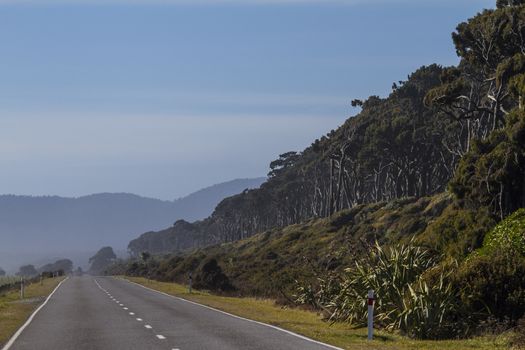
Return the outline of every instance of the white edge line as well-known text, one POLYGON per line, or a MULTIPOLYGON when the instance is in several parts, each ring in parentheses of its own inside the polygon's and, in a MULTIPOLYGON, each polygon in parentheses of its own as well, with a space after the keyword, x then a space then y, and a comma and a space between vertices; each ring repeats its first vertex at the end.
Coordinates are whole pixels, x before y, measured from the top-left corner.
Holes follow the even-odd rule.
POLYGON ((60 282, 46 299, 31 315, 27 320, 10 339, 2 349, 3 350, 8 350, 13 344, 21 334, 27 326, 31 323, 33 319, 40 310, 47 304, 50 299, 59 288, 65 281, 69 279, 69 277, 66 277, 65 279, 60 282))
POLYGON ((260 325, 274 329, 288 334, 309 342, 324 346, 332 349, 339 350, 344 350, 344 349, 331 345, 315 340, 282 328, 272 325, 258 321, 253 320, 232 314, 212 307, 195 302, 179 297, 175 296, 147 287, 135 282, 128 280, 124 278, 124 280, 130 283, 135 284, 141 287, 154 292, 176 299, 192 304, 214 311, 220 313, 227 315, 231 317, 239 319, 260 325))

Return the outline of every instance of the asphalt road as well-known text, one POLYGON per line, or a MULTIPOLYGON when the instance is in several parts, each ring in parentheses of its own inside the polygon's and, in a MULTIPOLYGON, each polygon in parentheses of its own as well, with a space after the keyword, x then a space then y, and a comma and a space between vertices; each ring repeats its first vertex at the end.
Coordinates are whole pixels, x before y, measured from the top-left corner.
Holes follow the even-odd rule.
POLYGON ((324 350, 332 348, 277 329, 222 313, 190 302, 164 295, 129 282, 113 278, 84 276, 70 278, 61 285, 12 344, 9 350, 129 350, 133 349, 200 350, 260 350, 279 349, 302 350, 324 350))

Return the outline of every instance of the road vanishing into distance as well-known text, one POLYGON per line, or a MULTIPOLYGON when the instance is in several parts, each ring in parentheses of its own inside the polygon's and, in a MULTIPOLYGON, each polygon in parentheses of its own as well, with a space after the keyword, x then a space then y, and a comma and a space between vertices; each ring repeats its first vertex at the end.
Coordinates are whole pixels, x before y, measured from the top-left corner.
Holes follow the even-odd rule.
POLYGON ((197 304, 151 290, 130 282, 116 278, 83 276, 70 278, 64 281, 33 318, 4 349, 15 350, 82 350, 86 349, 101 350, 161 349, 172 350, 246 350, 250 349, 259 350, 281 349, 300 350, 321 350, 337 349, 273 327, 237 317, 197 304))

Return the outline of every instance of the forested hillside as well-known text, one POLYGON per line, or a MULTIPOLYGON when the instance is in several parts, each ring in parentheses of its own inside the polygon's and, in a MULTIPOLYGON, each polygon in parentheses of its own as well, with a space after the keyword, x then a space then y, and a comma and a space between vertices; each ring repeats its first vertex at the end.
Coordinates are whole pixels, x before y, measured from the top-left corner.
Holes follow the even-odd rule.
MULTIPOLYGON (((146 265, 136 262, 128 267, 127 273, 133 275, 148 274, 154 278, 185 283, 189 272, 195 272, 199 275, 201 267, 212 259, 217 261, 235 289, 242 294, 270 297, 281 297, 281 291, 290 297, 294 291, 294 281, 311 278, 317 271, 330 270, 335 271, 351 264, 356 255, 366 247, 363 243, 378 239, 383 243, 404 239, 414 234, 432 236, 432 222, 443 213, 453 200, 447 195, 438 195, 433 197, 411 198, 356 206, 339 212, 328 218, 312 219, 303 223, 269 230, 246 239, 205 248, 174 256, 160 261, 153 259, 146 265)), ((217 289, 213 286, 206 285, 204 289, 217 289)))
POLYGON ((326 217, 338 211, 362 204, 413 196, 418 197, 429 195, 443 191, 452 176, 467 137, 461 122, 441 116, 424 105, 424 97, 432 89, 440 86, 440 77, 445 71, 441 66, 434 65, 420 68, 405 81, 394 84, 392 93, 385 99, 374 96, 363 102, 357 100, 352 103, 363 106, 361 113, 349 119, 339 128, 317 140, 301 153, 292 152, 284 153, 270 165, 269 180, 258 189, 246 191, 221 202, 209 218, 193 223, 179 221, 172 227, 160 232, 148 232, 129 244, 129 250, 135 254, 145 251, 163 253, 241 239, 274 227, 282 227, 300 222, 313 217, 326 217))

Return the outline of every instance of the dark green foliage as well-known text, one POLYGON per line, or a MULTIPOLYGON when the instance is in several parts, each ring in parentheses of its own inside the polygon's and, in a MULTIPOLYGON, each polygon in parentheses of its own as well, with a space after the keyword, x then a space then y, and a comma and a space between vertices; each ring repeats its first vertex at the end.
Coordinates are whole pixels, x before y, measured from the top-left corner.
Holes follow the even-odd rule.
POLYGON ((497 8, 501 8, 515 6, 520 6, 524 4, 525 4, 525 0, 497 0, 496 2, 497 8))
POLYGON ((195 288, 200 289, 216 291, 221 292, 231 291, 233 288, 227 276, 223 272, 221 268, 218 264, 216 259, 210 258, 203 262, 203 263, 195 277, 194 282, 195 288))
POLYGON ((525 257, 503 251, 495 251, 488 255, 475 255, 467 260, 461 267, 455 278, 455 283, 462 291, 462 301, 468 309, 472 311, 472 315, 482 318, 492 315, 500 319, 509 318, 515 321, 524 315, 525 309, 525 257))
POLYGON ((483 248, 477 252, 482 255, 490 255, 496 252, 506 251, 507 253, 516 254, 525 257, 525 209, 522 208, 518 210, 501 222, 485 236, 483 246, 483 248))
POLYGON ((286 152, 288 153, 281 154, 278 159, 270 163, 270 167, 271 171, 268 175, 270 177, 278 176, 279 174, 283 173, 287 170, 293 166, 300 156, 297 152, 286 152))
POLYGON ((377 239, 383 244, 407 239, 413 235, 424 234, 428 224, 434 221, 450 203, 450 196, 441 194, 433 197, 413 198, 358 206, 336 213, 330 218, 310 220, 302 224, 293 225, 282 229, 274 229, 237 242, 218 245, 161 259, 155 264, 150 260, 147 267, 138 260, 128 263, 126 274, 133 275, 151 276, 163 280, 185 283, 189 272, 197 273, 199 267, 210 257, 214 257, 239 294, 272 297, 287 300, 294 291, 294 281, 312 279, 314 272, 331 271, 339 271, 353 263, 355 258, 366 250, 361 241, 373 242, 377 239))
POLYGON ((441 85, 429 91, 425 99, 425 103, 460 125, 464 133, 462 139, 449 145, 451 150, 462 156, 473 148, 475 140, 484 140, 494 131, 504 127, 509 112, 521 105, 523 93, 523 77, 519 78, 525 71, 525 66, 523 38, 525 34, 525 6, 512 6, 521 5, 521 1, 498 1, 499 9, 483 11, 466 22, 459 24, 453 38, 457 53, 461 60, 459 66, 444 71, 441 78, 441 85))
POLYGON ((463 200, 467 208, 488 208, 493 213, 498 215, 502 218, 519 208, 525 206, 525 137, 525 128, 524 113, 515 110, 507 119, 507 125, 504 129, 493 132, 488 139, 477 141, 473 144, 472 150, 462 158, 454 178, 450 184, 451 191, 455 193, 459 199, 463 200))
POLYGON ((475 210, 461 208, 457 203, 452 203, 444 210, 442 214, 430 223, 424 233, 418 237, 419 242, 425 245, 456 259, 462 259, 471 252, 478 248, 482 245, 484 237, 488 230, 497 223, 491 215, 489 211, 483 208, 475 210))
POLYGON ((462 299, 466 306, 479 318, 484 318, 488 315, 493 316, 500 320, 507 318, 513 323, 525 314, 525 209, 520 209, 501 222, 486 235, 482 248, 472 253, 461 266, 456 276, 456 283, 463 292, 462 299))
POLYGON ((0 269, 0 277, 2 277, 6 275, 5 269, 4 271, 1 267, 0 269))
POLYGON ((311 285, 299 287, 296 298, 300 302, 319 307, 329 314, 330 320, 350 322, 355 325, 365 325, 367 318, 366 297, 368 290, 374 290, 376 295, 375 320, 377 326, 390 330, 398 330, 412 337, 422 339, 436 339, 453 337, 459 334, 460 329, 456 322, 461 309, 457 297, 457 292, 448 279, 450 273, 436 267, 438 256, 424 248, 415 246, 411 240, 407 245, 396 245, 384 249, 377 243, 369 248, 366 254, 340 276, 318 277, 317 289, 311 285), (430 285, 424 278, 424 273, 435 269, 439 274, 438 280, 430 285))

